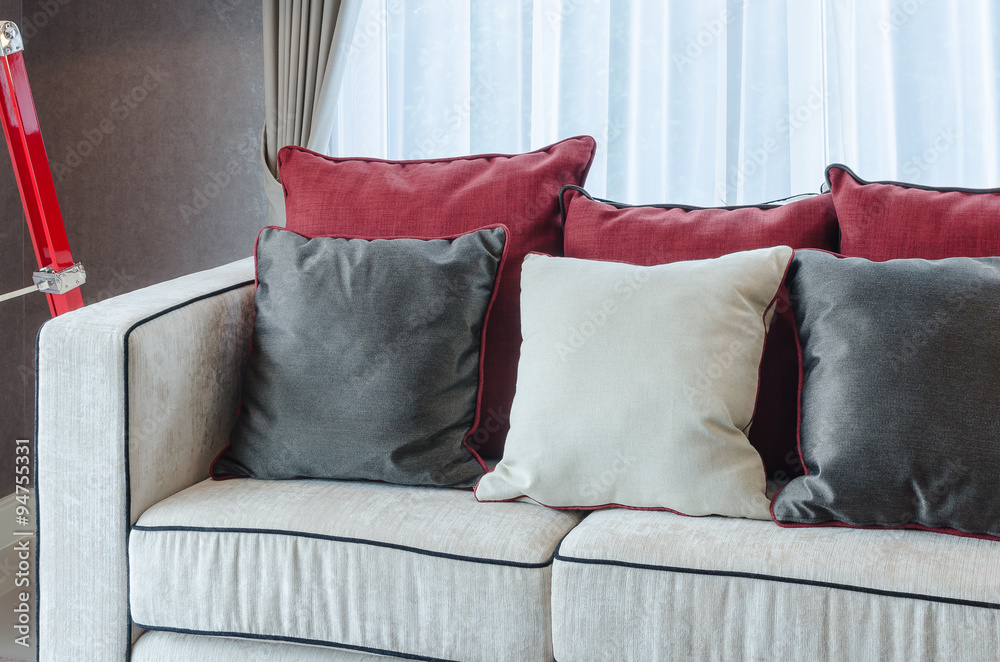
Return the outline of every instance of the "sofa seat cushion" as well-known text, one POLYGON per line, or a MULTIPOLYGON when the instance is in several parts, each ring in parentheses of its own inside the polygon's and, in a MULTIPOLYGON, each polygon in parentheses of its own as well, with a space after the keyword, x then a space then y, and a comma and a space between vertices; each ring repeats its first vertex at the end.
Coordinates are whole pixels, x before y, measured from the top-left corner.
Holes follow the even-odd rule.
POLYGON ((572 661, 712 659, 919 660, 994 660, 1000 639, 1000 543, 919 531, 834 529, 783 529, 768 522, 714 517, 690 518, 663 512, 608 510, 589 515, 560 545, 553 569, 553 638, 555 659, 572 661))
POLYGON ((144 633, 133 646, 130 662, 186 662, 199 661, 222 662, 388 662, 394 658, 328 647, 244 639, 239 639, 158 631, 144 633))
POLYGON ((582 516, 524 503, 479 504, 469 491, 397 486, 369 482, 231 480, 202 482, 157 504, 144 513, 133 528, 129 540, 130 609, 134 622, 144 629, 304 643, 372 653, 431 660, 551 660, 550 580, 553 555, 559 542, 582 516))

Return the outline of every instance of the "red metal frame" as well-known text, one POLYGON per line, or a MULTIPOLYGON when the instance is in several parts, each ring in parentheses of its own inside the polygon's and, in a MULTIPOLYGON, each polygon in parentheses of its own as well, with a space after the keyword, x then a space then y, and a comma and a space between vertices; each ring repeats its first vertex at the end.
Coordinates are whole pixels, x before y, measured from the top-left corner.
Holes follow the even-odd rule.
MULTIPOLYGON (((0 115, 31 238, 39 268, 50 268, 57 272, 74 264, 55 190, 54 184, 39 125, 23 60, 23 52, 17 51, 0 57, 3 62, 3 74, 0 78, 0 115)), ((80 308, 84 305, 80 289, 76 288, 61 295, 46 294, 51 314, 55 316, 80 308)))

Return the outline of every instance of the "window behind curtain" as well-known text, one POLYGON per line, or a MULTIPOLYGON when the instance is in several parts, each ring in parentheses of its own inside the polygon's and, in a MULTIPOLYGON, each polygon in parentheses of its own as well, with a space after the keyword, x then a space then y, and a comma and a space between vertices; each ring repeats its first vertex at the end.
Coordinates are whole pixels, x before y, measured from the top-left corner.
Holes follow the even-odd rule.
POLYGON ((818 189, 827 163, 844 162, 866 179, 895 179, 933 185, 1000 187, 1000 43, 1000 10, 989 0, 469 0, 364 0, 338 104, 338 124, 328 152, 398 159, 427 158, 482 152, 521 152, 581 133, 593 135, 600 145, 587 188, 597 195, 635 203, 664 201, 702 205, 754 203, 818 189))

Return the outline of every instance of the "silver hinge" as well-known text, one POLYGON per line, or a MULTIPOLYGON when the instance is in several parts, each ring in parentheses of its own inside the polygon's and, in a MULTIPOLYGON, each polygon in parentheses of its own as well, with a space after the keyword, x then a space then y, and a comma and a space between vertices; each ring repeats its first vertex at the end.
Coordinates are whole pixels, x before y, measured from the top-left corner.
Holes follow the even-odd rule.
POLYGON ((3 21, 0 25, 0 54, 6 56, 18 51, 23 51, 23 43, 21 34, 16 24, 11 21, 3 21))
POLYGON ((34 285, 30 286, 5 294, 0 295, 0 302, 26 295, 36 291, 48 294, 61 295, 86 283, 86 273, 82 264, 77 263, 56 273, 52 268, 45 268, 33 273, 34 285))

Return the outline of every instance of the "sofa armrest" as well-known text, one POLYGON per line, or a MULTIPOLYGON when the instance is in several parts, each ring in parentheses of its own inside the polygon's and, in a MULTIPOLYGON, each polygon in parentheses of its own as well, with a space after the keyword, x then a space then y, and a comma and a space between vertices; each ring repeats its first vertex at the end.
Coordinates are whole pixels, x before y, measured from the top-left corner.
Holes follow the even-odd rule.
POLYGON ((241 368, 248 352, 253 316, 253 260, 247 259, 106 300, 51 320, 39 331, 36 354, 36 486, 38 521, 37 612, 39 659, 53 662, 126 660, 137 631, 132 627, 128 609, 127 543, 130 527, 149 506, 206 477, 211 459, 224 447, 237 412, 241 368))

